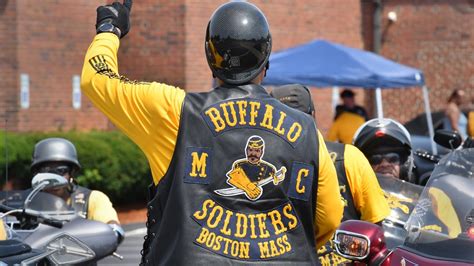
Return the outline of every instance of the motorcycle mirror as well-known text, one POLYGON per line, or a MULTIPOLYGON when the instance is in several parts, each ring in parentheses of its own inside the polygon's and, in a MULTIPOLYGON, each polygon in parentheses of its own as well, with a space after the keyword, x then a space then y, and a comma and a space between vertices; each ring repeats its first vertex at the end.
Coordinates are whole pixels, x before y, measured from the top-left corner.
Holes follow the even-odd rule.
POLYGON ((440 129, 435 132, 434 141, 438 144, 442 146, 453 150, 460 146, 462 142, 462 138, 460 134, 456 132, 453 131, 440 129))
POLYGON ((68 180, 64 177, 63 176, 51 173, 38 173, 33 177, 32 182, 32 186, 34 189, 39 187, 41 184, 42 188, 41 189, 55 188, 68 185, 68 180))

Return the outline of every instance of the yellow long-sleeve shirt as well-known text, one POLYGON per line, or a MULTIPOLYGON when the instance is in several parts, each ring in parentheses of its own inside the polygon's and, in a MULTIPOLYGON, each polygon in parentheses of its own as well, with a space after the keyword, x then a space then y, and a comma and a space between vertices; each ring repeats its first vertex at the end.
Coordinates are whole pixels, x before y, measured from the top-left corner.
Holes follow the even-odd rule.
POLYGON ((367 221, 373 223, 378 223, 387 217, 390 213, 390 209, 374 172, 370 164, 362 152, 357 148, 351 145, 345 145, 344 158, 345 168, 347 179, 349 184, 355 207, 361 214, 361 220, 367 221))
POLYGON ((357 130, 365 121, 364 117, 354 113, 344 112, 338 116, 338 117, 333 123, 330 128, 328 132, 327 139, 329 141, 337 141, 346 144, 352 144, 352 139, 354 135, 357 130))
MULTIPOLYGON (((185 96, 185 92, 179 88, 156 82, 126 82, 126 78, 120 76, 118 70, 117 53, 119 46, 119 40, 113 33, 102 33, 95 37, 86 54, 81 81, 81 87, 85 95, 121 130, 141 148, 149 162, 155 184, 159 183, 169 167, 175 147, 178 133, 181 109, 185 96)), ((319 153, 319 172, 316 217, 316 238, 318 247, 324 244, 331 236, 339 224, 342 216, 343 204, 338 196, 339 192, 337 176, 322 137, 318 132, 320 146, 319 153)))
POLYGON ((105 223, 114 222, 119 224, 119 219, 116 211, 113 207, 111 202, 107 195, 102 192, 93 189, 89 197, 88 212, 88 219, 98 221, 105 223))

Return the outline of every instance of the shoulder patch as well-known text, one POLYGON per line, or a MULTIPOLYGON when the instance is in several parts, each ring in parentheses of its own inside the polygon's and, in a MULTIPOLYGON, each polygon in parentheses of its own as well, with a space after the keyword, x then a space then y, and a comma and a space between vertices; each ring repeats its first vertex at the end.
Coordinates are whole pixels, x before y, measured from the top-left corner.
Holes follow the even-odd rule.
POLYGON ((212 169, 213 153, 211 148, 199 147, 186 147, 185 167, 185 171, 184 182, 188 183, 205 184, 209 184, 212 179, 212 169))
POLYGON ((298 162, 294 162, 292 166, 290 184, 288 188, 288 196, 295 199, 307 201, 310 199, 311 195, 313 179, 314 179, 314 166, 309 164, 298 162))

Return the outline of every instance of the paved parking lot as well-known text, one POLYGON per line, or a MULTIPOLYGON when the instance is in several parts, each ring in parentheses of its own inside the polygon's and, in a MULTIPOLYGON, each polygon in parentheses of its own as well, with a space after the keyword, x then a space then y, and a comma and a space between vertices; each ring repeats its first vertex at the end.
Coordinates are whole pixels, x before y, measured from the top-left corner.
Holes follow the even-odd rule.
POLYGON ((125 235, 126 235, 125 239, 118 249, 116 253, 123 256, 123 261, 117 258, 112 256, 107 257, 99 261, 98 265, 102 266, 123 265, 139 265, 141 257, 140 252, 142 248, 143 242, 143 238, 146 233, 146 229, 144 223, 135 223, 133 224, 124 225, 125 235))

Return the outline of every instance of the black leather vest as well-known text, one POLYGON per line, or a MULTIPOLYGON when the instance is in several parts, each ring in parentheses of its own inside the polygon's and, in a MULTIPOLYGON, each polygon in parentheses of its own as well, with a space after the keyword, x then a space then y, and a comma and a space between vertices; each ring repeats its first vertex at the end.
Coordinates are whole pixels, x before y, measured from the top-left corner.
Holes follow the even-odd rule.
POLYGON ((314 123, 311 117, 290 108, 269 96, 263 87, 256 85, 246 85, 238 87, 219 87, 208 93, 187 94, 184 102, 176 147, 169 169, 157 187, 153 188, 152 199, 149 204, 148 232, 144 246, 142 263, 153 265, 206 265, 211 262, 220 265, 240 264, 307 265, 318 264, 315 250, 314 229, 318 172, 318 140, 314 123))
MULTIPOLYGON (((335 166, 337 173, 340 190, 341 197, 344 202, 344 209, 342 221, 350 220, 352 219, 356 220, 360 220, 360 214, 355 207, 350 186, 347 177, 345 168, 344 159, 345 144, 333 142, 325 142, 329 153, 332 160, 335 166)), ((340 256, 335 253, 334 246, 331 238, 323 247, 318 250, 319 260, 322 265, 337 265, 349 262, 350 261, 340 256)))
POLYGON ((71 206, 78 214, 80 216, 83 218, 87 219, 88 214, 89 198, 90 195, 92 191, 84 187, 76 185, 74 185, 73 191, 70 196, 71 200, 71 206))
POLYGON ((353 219, 360 220, 360 214, 354 205, 354 201, 352 195, 351 189, 347 178, 345 166, 344 162, 344 158, 345 144, 333 142, 325 142, 329 153, 334 163, 336 170, 340 188, 340 193, 343 199, 344 203, 344 210, 343 217, 342 221, 353 219))

